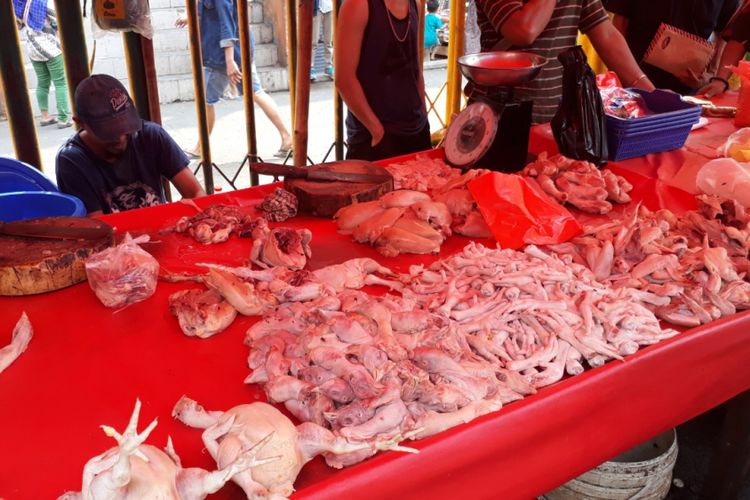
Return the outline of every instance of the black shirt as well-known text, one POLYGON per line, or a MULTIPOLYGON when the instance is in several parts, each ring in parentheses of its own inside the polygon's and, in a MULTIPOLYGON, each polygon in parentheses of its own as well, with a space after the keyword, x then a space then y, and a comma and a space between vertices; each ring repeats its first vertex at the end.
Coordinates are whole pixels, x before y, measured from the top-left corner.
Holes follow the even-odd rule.
POLYGON ((722 31, 739 5, 741 0, 603 0, 604 8, 628 19, 626 39, 633 55, 649 78, 657 88, 667 88, 683 94, 690 93, 694 90, 684 85, 672 74, 644 63, 641 61, 659 27, 663 22, 705 39, 709 38, 712 33, 722 31))
POLYGON ((161 126, 144 120, 142 130, 129 137, 127 149, 116 162, 110 163, 98 158, 86 145, 78 134, 70 138, 58 151, 56 159, 56 172, 58 187, 62 192, 73 195, 81 199, 89 212, 102 211, 106 214, 155 205, 167 201, 161 182, 161 176, 171 179, 189 165, 189 160, 179 147, 161 126))

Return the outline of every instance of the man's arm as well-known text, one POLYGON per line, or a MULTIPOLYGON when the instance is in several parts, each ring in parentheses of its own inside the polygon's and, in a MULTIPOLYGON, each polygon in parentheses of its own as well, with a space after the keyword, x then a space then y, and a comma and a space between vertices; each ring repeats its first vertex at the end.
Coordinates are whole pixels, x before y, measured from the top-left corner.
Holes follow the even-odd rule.
POLYGON ((207 195, 204 190, 197 180, 190 168, 186 166, 170 180, 184 198, 193 198, 207 195))
POLYGON ((532 44, 542 32, 549 22, 558 0, 529 0, 526 4, 519 1, 497 0, 478 0, 477 4, 487 16, 497 32, 514 45, 521 46, 527 46, 532 44))
POLYGON ((595 49, 608 68, 615 70, 624 87, 636 87, 646 90, 655 90, 654 86, 645 75, 636 62, 623 36, 610 21, 606 19, 586 32, 595 49))
POLYGON ((618 14, 614 14, 612 18, 612 24, 622 35, 624 38, 627 34, 628 24, 628 18, 622 15, 618 14))
POLYGON ((369 104, 356 74, 360 59, 362 42, 366 25, 368 21, 368 9, 367 0, 345 0, 339 11, 336 30, 336 48, 334 52, 336 72, 335 85, 349 109, 362 123, 368 130, 372 136, 372 145, 379 143, 384 134, 383 126, 369 104))

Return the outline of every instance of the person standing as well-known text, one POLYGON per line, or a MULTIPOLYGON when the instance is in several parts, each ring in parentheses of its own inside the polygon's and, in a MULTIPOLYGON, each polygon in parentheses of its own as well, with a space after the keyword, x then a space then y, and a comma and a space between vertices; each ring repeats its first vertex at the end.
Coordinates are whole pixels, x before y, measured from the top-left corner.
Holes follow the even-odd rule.
POLYGON ((37 78, 36 95, 37 102, 41 115, 40 123, 42 127, 56 124, 57 128, 66 128, 71 126, 70 111, 68 99, 68 90, 61 48, 57 33, 57 28, 55 12, 48 4, 48 0, 14 0, 15 13, 26 35, 28 56, 31 61, 37 78), (54 83, 55 90, 57 117, 52 116, 49 111, 49 95, 51 83, 54 83))
POLYGON ((324 51, 325 73, 329 78, 333 79, 334 74, 333 63, 333 9, 332 0, 315 0, 314 5, 313 31, 312 38, 312 50, 311 81, 317 81, 317 74, 315 68, 315 57, 316 49, 319 43, 321 30, 323 34, 324 51))
POLYGON ((437 31, 443 28, 443 22, 437 14, 439 3, 437 0, 429 0, 426 4, 427 12, 424 24, 424 45, 425 51, 429 54, 439 43, 437 31))
POLYGON ((335 85, 349 109, 346 120, 347 132, 347 158, 375 160, 431 149, 430 131, 425 104, 424 83, 418 49, 419 11, 415 0, 344 0, 337 22, 335 59, 336 65, 335 85))
POLYGON ((80 130, 59 149, 56 158, 56 174, 58 187, 61 191, 78 197, 84 204, 90 217, 165 203, 166 197, 161 180, 162 176, 170 180, 184 198, 202 197, 205 193, 189 167, 189 160, 163 128, 157 124, 140 118, 126 89, 119 80, 109 75, 95 74, 81 81, 76 89, 74 100, 75 114, 73 118, 80 130))
MULTIPOLYGON (((666 23, 706 41, 714 34, 723 30, 739 6, 740 0, 604 0, 605 7, 614 14, 613 23, 623 34, 636 60, 642 60, 662 24, 666 23)), ((673 74, 647 63, 642 64, 644 72, 658 88, 670 89, 681 94, 690 94, 703 85, 705 74, 695 74, 688 69, 678 74, 673 74)), ((714 56, 716 62, 721 54, 721 50, 716 50, 714 56)))
MULTIPOLYGON (((209 137, 214 127, 216 118, 214 106, 223 96, 231 84, 239 87, 242 77, 239 67, 239 35, 236 15, 237 9, 235 0, 199 0, 198 5, 199 26, 206 101, 207 121, 209 137)), ((255 65, 253 62, 251 73, 255 101, 277 129, 281 138, 281 147, 274 156, 285 157, 291 152, 292 138, 273 99, 262 89, 255 65)), ((200 159, 200 142, 197 142, 193 149, 184 151, 192 159, 200 159)), ((185 27, 187 23, 187 16, 181 16, 175 22, 176 27, 185 27)), ((251 47, 254 51, 254 41, 251 33, 251 47)))
MULTIPOLYGON (((578 31, 588 35, 597 52, 608 67, 616 72, 625 86, 654 90, 654 86, 640 69, 621 34, 611 23, 599 0, 529 0, 523 3, 517 0, 476 0, 477 12, 477 21, 481 31, 481 46, 483 52, 498 50, 519 50, 535 53, 547 58, 547 63, 535 79, 514 88, 514 96, 519 99, 528 99, 534 102, 532 119, 534 123, 549 122, 557 111, 562 94, 562 66, 556 57, 563 51, 576 45, 578 31)), ((478 86, 470 82, 466 88, 467 96, 472 99, 494 90, 478 86)))
POLYGON ((750 1, 746 1, 740 8, 721 33, 721 37, 726 43, 717 68, 715 74, 709 78, 708 83, 699 90, 697 94, 702 94, 709 98, 720 94, 729 89, 729 80, 733 71, 729 67, 736 67, 750 49, 750 1))

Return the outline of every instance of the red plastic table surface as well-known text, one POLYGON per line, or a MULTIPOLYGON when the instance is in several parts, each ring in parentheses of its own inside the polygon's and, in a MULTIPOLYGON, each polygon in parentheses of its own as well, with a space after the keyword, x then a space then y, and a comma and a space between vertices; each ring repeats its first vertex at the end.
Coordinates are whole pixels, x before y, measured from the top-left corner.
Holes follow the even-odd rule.
MULTIPOLYGON (((0 346, 10 342, 10 331, 23 310, 27 312, 36 332, 26 352, 0 375, 0 499, 47 499, 80 487, 85 461, 113 446, 114 441, 102 434, 100 423, 123 430, 137 397, 143 402, 139 429, 158 416, 159 424, 147 442, 162 448, 170 435, 184 466, 215 469, 214 462, 203 448, 199 430, 189 428, 171 418, 172 405, 185 393, 209 409, 227 409, 238 404, 265 399, 259 387, 246 385, 248 347, 243 344, 244 333, 256 318, 238 317, 227 331, 205 340, 185 337, 168 311, 167 296, 177 290, 200 285, 160 282, 155 296, 117 312, 107 309, 98 301, 86 283, 38 296, 0 298, 0 346)), ((453 498, 459 495, 481 498, 527 499, 550 489, 630 447, 715 406, 750 387, 750 372, 746 361, 750 354, 750 315, 744 313, 689 331, 671 340, 643 350, 623 362, 614 362, 561 382, 487 416, 413 444, 421 453, 414 455, 388 452, 344 470, 332 470, 318 458, 304 468, 297 482, 296 498, 453 498)), ((119 232, 149 233, 154 241, 145 245, 167 271, 194 271, 198 262, 208 261, 239 265, 248 258, 250 241, 233 238, 223 245, 203 246, 179 234, 159 234, 159 230, 194 212, 188 205, 177 203, 105 217, 119 232)), ((336 233, 333 222, 301 216, 281 225, 312 228, 312 269, 362 255, 376 258, 397 271, 406 271, 410 264, 432 262, 436 257, 403 256, 386 260, 373 249, 336 233)), ((195 200, 202 206, 218 202, 239 205, 249 211, 272 187, 266 186, 195 200)), ((459 251, 469 240, 452 236, 443 247, 441 257, 459 251)), ((242 491, 230 483, 213 498, 243 498, 242 491)))

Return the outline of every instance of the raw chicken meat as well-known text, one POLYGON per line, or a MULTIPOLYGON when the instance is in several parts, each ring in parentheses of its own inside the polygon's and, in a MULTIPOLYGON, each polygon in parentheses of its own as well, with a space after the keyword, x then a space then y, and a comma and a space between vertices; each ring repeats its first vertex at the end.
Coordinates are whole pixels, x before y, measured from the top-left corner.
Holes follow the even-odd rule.
POLYGON ((288 228, 278 228, 270 229, 264 219, 258 219, 254 224, 251 234, 253 241, 250 258, 251 262, 263 268, 278 266, 287 267, 291 269, 303 269, 311 255, 310 241, 312 240, 312 233, 309 229, 296 230, 288 228))
POLYGON ((176 292, 169 297, 169 305, 170 313, 177 317, 182 331, 188 336, 195 336, 201 338, 208 338, 226 329, 234 320, 237 314, 237 310, 224 300, 221 295, 212 290, 189 289, 176 292))
POLYGON ((146 499, 181 500, 204 499, 208 494, 217 492, 232 477, 249 469, 278 460, 278 456, 271 457, 264 453, 265 459, 257 458, 270 439, 260 440, 251 448, 238 448, 232 458, 219 470, 212 472, 197 468, 183 469, 169 439, 165 452, 150 445, 143 444, 157 423, 156 419, 141 433, 136 432, 141 403, 138 399, 126 430, 122 435, 109 426, 101 426, 107 435, 116 439, 119 445, 90 460, 84 467, 82 491, 78 493, 70 492, 61 496, 59 500, 139 500, 146 499))
POLYGON ((548 158, 546 153, 542 153, 535 162, 529 164, 522 170, 522 175, 530 178, 534 178, 541 189, 561 203, 567 203, 585 212, 597 214, 607 214, 613 209, 610 201, 616 203, 628 203, 631 199, 629 193, 633 187, 627 180, 608 170, 600 170, 590 162, 570 159, 558 154, 548 158))
POLYGON ((331 462, 338 464, 350 457, 360 461, 378 451, 387 449, 412 452, 417 450, 400 447, 396 444, 404 438, 400 436, 390 440, 350 441, 320 426, 309 422, 296 426, 278 410, 269 404, 256 402, 237 406, 225 412, 205 410, 196 402, 184 396, 175 404, 173 416, 189 426, 205 429, 202 438, 207 450, 215 459, 220 467, 224 467, 236 458, 242 450, 264 439, 269 439, 258 452, 258 461, 269 456, 269 463, 249 469, 233 476, 232 480, 241 487, 249 499, 282 498, 290 496, 294 490, 294 482, 302 467, 315 456, 322 454, 331 462))
POLYGON ((149 242, 149 235, 143 235, 134 239, 127 233, 123 242, 116 246, 95 254, 88 258, 85 264, 85 270, 89 284, 99 300, 107 307, 114 308, 120 308, 147 299, 155 293, 159 269, 159 263, 153 256, 141 248, 139 244, 149 242))
MULTIPOLYGON (((241 212, 238 207, 222 205, 216 205, 210 206, 191 217, 186 216, 179 219, 174 228, 175 232, 188 234, 200 243, 205 245, 219 243, 227 241, 232 233, 239 234, 245 232, 245 226, 252 221, 252 217, 241 212)), ((199 210, 196 204, 191 204, 199 210)))
POLYGON ((0 350, 0 373, 6 369, 11 364, 25 351, 33 335, 33 330, 30 321, 24 311, 13 329, 11 342, 0 350))

